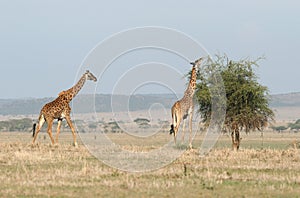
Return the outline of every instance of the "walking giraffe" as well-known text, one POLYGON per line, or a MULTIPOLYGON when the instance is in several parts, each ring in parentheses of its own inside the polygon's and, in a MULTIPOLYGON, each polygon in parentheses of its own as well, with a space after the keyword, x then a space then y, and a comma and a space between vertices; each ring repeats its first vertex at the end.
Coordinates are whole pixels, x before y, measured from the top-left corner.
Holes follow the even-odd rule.
POLYGON ((184 94, 183 98, 178 101, 176 101, 171 110, 172 116, 172 122, 170 132, 170 134, 174 133, 174 141, 176 145, 176 138, 177 134, 181 121, 182 120, 183 120, 182 141, 184 140, 184 136, 185 122, 187 117, 189 116, 189 132, 190 130, 189 139, 189 145, 190 149, 192 146, 191 142, 192 124, 192 120, 194 107, 193 102, 193 97, 195 92, 196 86, 196 80, 198 69, 203 59, 202 57, 197 60, 190 63, 193 65, 190 79, 189 84, 184 94))
POLYGON ((52 134, 52 128, 53 122, 56 118, 58 121, 58 123, 56 135, 56 143, 58 143, 58 138, 60 131, 61 123, 64 118, 67 122, 72 131, 74 142, 74 146, 77 146, 75 130, 71 121, 70 112, 71 112, 71 108, 69 105, 70 101, 76 96, 83 86, 85 84, 86 80, 91 80, 95 82, 97 81, 97 79, 92 73, 87 70, 75 85, 69 89, 65 91, 60 92, 58 97, 53 101, 44 105, 40 112, 40 114, 38 120, 37 129, 35 132, 35 128, 36 124, 33 125, 33 139, 32 144, 34 144, 38 134, 45 121, 46 121, 48 126, 47 131, 50 137, 52 144, 54 144, 54 140, 52 134))

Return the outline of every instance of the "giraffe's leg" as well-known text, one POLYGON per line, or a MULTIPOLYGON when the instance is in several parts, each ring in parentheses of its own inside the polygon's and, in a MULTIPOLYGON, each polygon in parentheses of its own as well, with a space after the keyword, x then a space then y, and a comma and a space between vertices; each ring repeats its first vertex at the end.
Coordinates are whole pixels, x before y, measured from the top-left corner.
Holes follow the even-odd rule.
POLYGON ((58 145, 58 138, 60 131, 62 120, 60 119, 58 119, 58 122, 56 136, 56 142, 58 145))
POLYGON ((174 133, 174 142, 176 146, 176 133, 174 133))
POLYGON ((191 150, 192 146, 192 138, 191 140, 192 136, 192 124, 193 114, 193 110, 190 114, 189 119, 189 146, 191 150))
POLYGON ((183 123, 182 132, 182 144, 184 141, 185 131, 186 119, 183 119, 183 123))
POLYGON ((176 140, 177 134, 181 121, 181 116, 179 115, 177 115, 177 121, 175 125, 174 134, 174 140, 176 146, 176 140))
POLYGON ((176 146, 176 139, 178 130, 182 119, 182 116, 180 104, 178 101, 172 106, 171 113, 172 111, 172 123, 170 133, 171 131, 174 135, 174 140, 176 146))
POLYGON ((35 143, 37 136, 40 131, 40 130, 42 127, 45 121, 44 116, 40 116, 39 122, 37 128, 36 133, 35 131, 34 137, 32 143, 33 145, 35 143))
POLYGON ((76 139, 76 135, 75 130, 71 121, 70 116, 66 116, 66 120, 68 124, 72 131, 74 141, 74 145, 76 148, 77 144, 76 139))
POLYGON ((48 127, 47 131, 52 143, 53 146, 54 144, 54 140, 52 135, 52 131, 53 119, 49 119, 51 120, 47 120, 48 126, 48 127))

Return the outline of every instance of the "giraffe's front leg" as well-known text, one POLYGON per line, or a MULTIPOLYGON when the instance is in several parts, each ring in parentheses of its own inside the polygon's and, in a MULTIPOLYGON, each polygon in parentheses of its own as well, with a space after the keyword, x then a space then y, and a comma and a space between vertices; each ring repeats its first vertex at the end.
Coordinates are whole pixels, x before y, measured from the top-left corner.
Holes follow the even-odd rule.
POLYGON ((189 148, 192 149, 192 124, 193 114, 193 110, 190 114, 189 119, 189 148))
POLYGON ((183 119, 183 123, 182 132, 182 144, 183 144, 185 136, 185 131, 186 119, 183 119))
POLYGON ((78 145, 76 139, 76 135, 75 130, 71 121, 70 116, 66 116, 66 120, 68 124, 71 129, 73 136, 74 142, 74 146, 77 147, 78 145))

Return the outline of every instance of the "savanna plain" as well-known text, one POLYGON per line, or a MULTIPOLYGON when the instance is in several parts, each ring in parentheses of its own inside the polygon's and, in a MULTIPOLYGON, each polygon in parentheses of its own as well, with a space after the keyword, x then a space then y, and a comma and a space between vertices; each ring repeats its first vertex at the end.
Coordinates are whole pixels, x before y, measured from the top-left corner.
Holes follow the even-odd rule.
MULTIPOLYGON (((243 138, 240 150, 236 152, 231 149, 230 135, 221 135, 213 149, 205 156, 199 157, 199 149, 205 133, 197 133, 193 142, 193 149, 186 149, 184 145, 176 148, 186 150, 181 156, 168 165, 156 170, 138 173, 125 172, 108 166, 90 154, 78 137, 79 144, 77 148, 72 146, 72 137, 71 132, 65 131, 60 134, 60 145, 51 146, 47 133, 40 132, 37 146, 31 146, 32 138, 30 132, 0 132, 0 197, 140 197, 300 197, 300 164, 299 133, 281 133, 266 131, 263 135, 259 132, 253 132, 247 135, 243 133, 243 138)), ((160 143, 173 139, 167 132, 155 134, 155 138, 147 140, 146 144, 142 143, 141 139, 133 137, 124 133, 107 133, 108 137, 125 149, 135 152, 146 151, 159 148, 160 143)))

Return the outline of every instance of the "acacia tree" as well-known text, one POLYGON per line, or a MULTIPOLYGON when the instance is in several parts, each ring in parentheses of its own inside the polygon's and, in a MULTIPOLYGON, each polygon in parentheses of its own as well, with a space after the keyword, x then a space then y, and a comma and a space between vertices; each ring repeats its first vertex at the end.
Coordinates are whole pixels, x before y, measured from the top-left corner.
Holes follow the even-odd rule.
MULTIPOLYGON (((201 82, 197 84, 196 95, 196 99, 199 105, 199 112, 202 118, 202 122, 208 125, 212 114, 211 96, 212 90, 219 87, 212 86, 212 78, 214 78, 214 73, 218 73, 222 78, 225 90, 226 98, 226 113, 223 128, 225 132, 231 132, 233 150, 238 150, 241 142, 240 131, 244 129, 247 133, 253 130, 261 130, 275 117, 273 112, 269 107, 268 87, 263 86, 258 83, 257 78, 253 69, 254 66, 258 66, 258 62, 261 58, 254 60, 245 59, 237 61, 229 60, 226 55, 221 56, 216 54, 216 60, 208 59, 206 63, 201 68, 198 77, 201 82)), ((225 101, 218 101, 221 103, 225 101)))

